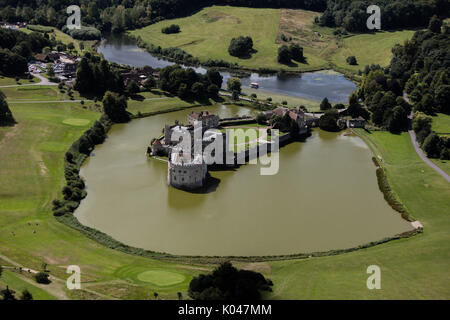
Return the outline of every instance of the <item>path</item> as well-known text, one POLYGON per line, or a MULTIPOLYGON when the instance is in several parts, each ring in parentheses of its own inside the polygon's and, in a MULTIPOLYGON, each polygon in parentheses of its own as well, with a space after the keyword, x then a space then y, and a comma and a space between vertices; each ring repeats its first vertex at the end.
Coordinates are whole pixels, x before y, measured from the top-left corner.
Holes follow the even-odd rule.
POLYGON ((423 161, 434 170, 444 178, 448 182, 450 182, 450 176, 430 160, 429 160, 420 147, 416 139, 416 136, 414 131, 412 130, 408 130, 409 134, 411 138, 411 140, 416 151, 416 152, 423 161))
MULTIPOLYGON (((47 292, 57 298, 61 300, 70 300, 65 291, 66 284, 66 280, 61 279, 54 276, 50 274, 49 278, 52 282, 49 284, 39 284, 29 278, 17 273, 18 277, 32 285, 37 287, 47 292)), ((15 268, 22 268, 22 272, 35 274, 39 272, 29 268, 24 267, 20 264, 14 261, 6 256, 0 254, 0 259, 1 259, 10 264, 15 268)), ((86 288, 82 282, 82 290, 90 293, 100 297, 107 300, 117 300, 116 298, 106 295, 97 292, 86 288)), ((4 269, 11 269, 11 267, 5 266, 4 269)))
MULTIPOLYGON (((408 132, 410 136, 413 145, 416 152, 419 156, 425 163, 439 174, 448 182, 450 182, 450 176, 430 160, 424 153, 420 147, 417 141, 415 132, 412 129, 413 110, 408 117, 409 121, 409 128, 408 132)), ((410 103, 409 97, 408 97, 407 93, 404 93, 403 96, 404 100, 410 103)))
POLYGON ((51 82, 50 80, 44 77, 37 73, 33 73, 32 75, 41 80, 40 82, 36 83, 24 84, 8 85, 4 86, 0 86, 0 88, 21 87, 26 86, 38 86, 36 85, 42 86, 40 85, 55 86, 59 84, 57 83, 51 82))

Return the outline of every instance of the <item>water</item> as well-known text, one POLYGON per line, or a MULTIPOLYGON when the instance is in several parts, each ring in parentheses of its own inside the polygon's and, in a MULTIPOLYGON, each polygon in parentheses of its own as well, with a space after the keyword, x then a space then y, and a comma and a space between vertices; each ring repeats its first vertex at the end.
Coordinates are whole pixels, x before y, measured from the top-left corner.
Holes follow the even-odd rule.
MULTIPOLYGON (((170 188, 166 185, 167 164, 153 160, 147 160, 144 153, 151 138, 160 134, 162 126, 175 120, 185 121, 188 113, 206 109, 202 107, 141 119, 113 127, 106 142, 95 149, 95 156, 89 159, 82 169, 80 174, 86 179, 88 195, 76 212, 77 218, 84 224, 102 231, 126 244, 147 249, 181 255, 230 255, 245 256, 290 254, 352 247, 407 231, 413 228, 388 206, 378 188, 371 152, 359 137, 317 130, 303 143, 294 143, 283 148, 280 153, 280 172, 273 176, 259 176, 259 165, 245 165, 235 171, 210 172, 212 176, 220 181, 215 191, 203 194, 194 194, 170 188)), ((214 106, 207 109, 223 117, 252 114, 253 110, 231 106, 214 106)))
MULTIPOLYGON (((356 85, 347 79, 341 74, 334 72, 315 72, 313 73, 305 73, 301 75, 273 76, 260 76, 255 73, 248 77, 242 79, 243 86, 249 87, 251 82, 258 82, 261 90, 272 92, 284 95, 288 95, 321 101, 326 96, 331 102, 338 103, 346 103, 350 94, 357 89, 356 85)), ((98 52, 102 53, 107 60, 117 63, 137 67, 142 67, 147 65, 157 68, 161 68, 175 64, 172 62, 157 58, 137 46, 135 41, 124 35, 116 35, 107 37, 98 48, 98 52)), ((221 72, 225 84, 227 79, 231 77, 230 72, 221 72)), ((207 69, 201 68, 193 68, 200 73, 205 73, 207 69)))

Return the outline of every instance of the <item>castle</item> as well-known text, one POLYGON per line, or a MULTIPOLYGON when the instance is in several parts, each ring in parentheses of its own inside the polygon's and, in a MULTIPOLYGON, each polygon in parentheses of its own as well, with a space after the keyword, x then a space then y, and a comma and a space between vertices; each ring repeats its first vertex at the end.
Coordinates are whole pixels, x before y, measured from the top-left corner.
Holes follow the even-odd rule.
MULTIPOLYGON (((209 145, 215 141, 218 134, 225 138, 226 133, 210 130, 220 128, 220 121, 241 120, 249 121, 255 119, 248 117, 221 119, 216 115, 212 114, 207 111, 203 111, 198 113, 190 113, 187 118, 189 125, 183 126, 176 120, 174 125, 165 125, 163 137, 154 140, 149 150, 151 156, 163 155, 168 157, 168 168, 167 181, 168 185, 180 189, 191 190, 200 188, 204 186, 208 175, 208 165, 203 157, 203 150, 209 145), (179 141, 172 141, 173 136, 183 137, 187 134, 190 135, 191 151, 186 153, 186 144, 182 148, 183 141, 181 137, 179 141), (198 145, 199 142, 202 146, 201 150, 196 150, 194 145, 198 145), (197 126, 201 123, 201 127, 197 126)), ((297 122, 300 134, 307 133, 307 126, 304 113, 300 109, 292 110, 288 108, 279 107, 265 114, 269 117, 275 115, 283 116, 288 114, 290 118, 297 122)), ((228 151, 228 146, 224 144, 224 156, 231 152, 231 158, 237 160, 237 154, 232 151, 228 151)), ((248 149, 240 153, 249 153, 248 149)))

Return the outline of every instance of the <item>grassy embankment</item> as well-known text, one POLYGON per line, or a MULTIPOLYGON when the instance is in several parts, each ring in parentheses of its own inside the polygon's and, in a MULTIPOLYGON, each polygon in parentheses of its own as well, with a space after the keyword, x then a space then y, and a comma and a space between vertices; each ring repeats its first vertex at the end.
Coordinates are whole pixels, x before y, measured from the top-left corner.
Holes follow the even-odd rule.
POLYGON ((55 300, 56 298, 42 289, 30 283, 31 278, 27 281, 25 277, 9 270, 3 270, 2 274, 0 278, 0 290, 3 290, 7 286, 14 291, 15 291, 15 295, 18 300, 21 294, 24 290, 28 290, 32 295, 34 300, 55 300))
POLYGON ((348 35, 344 40, 332 34, 335 29, 316 26, 313 22, 315 16, 320 16, 319 12, 302 10, 272 9, 259 9, 222 6, 212 6, 204 9, 189 17, 163 21, 145 28, 131 32, 132 36, 141 37, 144 42, 164 47, 178 47, 203 60, 212 59, 219 59, 252 69, 266 68, 296 71, 306 71, 324 69, 332 67, 345 72, 356 72, 367 64, 375 63, 384 66, 388 65, 392 56, 391 49, 395 43, 401 43, 412 36, 413 31, 380 32, 374 35, 370 34, 362 34, 348 35), (306 63, 294 63, 289 66, 277 63, 277 51, 279 46, 285 42, 281 39, 282 34, 303 46, 306 59, 306 63), (231 39, 240 35, 251 36, 254 42, 254 47, 258 52, 248 59, 240 59, 229 55, 227 50, 231 39), (171 24, 179 24, 182 31, 178 34, 162 34, 161 29, 171 24), (345 60, 349 55, 355 55, 359 63, 359 66, 349 66, 345 60))
POLYGON ((385 132, 374 132, 370 134, 358 129, 358 132, 369 145, 376 156, 382 156, 382 164, 386 171, 390 184, 398 197, 412 215, 424 225, 424 233, 411 238, 398 240, 374 247, 336 256, 295 261, 269 262, 273 275, 270 276, 276 284, 272 298, 329 299, 450 299, 450 283, 448 278, 450 253, 449 247, 450 239, 448 213, 450 209, 450 187, 447 182, 424 163, 415 153, 407 133, 395 135, 385 132), (381 269, 381 290, 367 290, 366 283, 368 276, 365 271, 369 265, 378 265, 381 269))
MULTIPOLYGON (((11 103, 10 107, 18 123, 15 127, 0 128, 0 177, 3 182, 0 186, 0 253, 25 266, 39 270, 43 261, 47 263, 52 275, 66 279, 65 266, 72 264, 80 265, 82 272, 83 288, 104 294, 108 297, 150 299, 155 291, 163 298, 176 299, 178 291, 185 293, 190 279, 211 267, 162 261, 134 256, 106 248, 68 227, 57 222, 51 214, 51 202, 59 193, 63 184, 63 155, 72 143, 99 117, 99 113, 85 109, 78 103, 20 104, 11 103)), ((244 266, 260 270, 275 282, 273 298, 297 299, 302 298, 450 298, 448 276, 449 244, 448 220, 450 188, 446 182, 417 158, 406 133, 398 136, 382 132, 376 132, 364 138, 375 143, 379 154, 383 157, 388 177, 394 190, 413 216, 424 224, 424 233, 409 239, 399 240, 371 248, 336 256, 255 264, 250 262, 244 266), (368 291, 365 285, 367 265, 378 264, 382 271, 382 291, 368 291)), ((62 293, 74 298, 99 297, 91 292, 68 292, 61 286, 62 293)))

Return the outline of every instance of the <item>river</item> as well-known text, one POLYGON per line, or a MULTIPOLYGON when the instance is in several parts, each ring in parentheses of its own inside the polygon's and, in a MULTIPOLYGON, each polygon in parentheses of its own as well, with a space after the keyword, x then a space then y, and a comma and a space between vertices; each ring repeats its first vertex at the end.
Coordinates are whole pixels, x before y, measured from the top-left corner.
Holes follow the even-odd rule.
MULTIPOLYGON (((311 72, 300 75, 288 75, 280 76, 276 75, 268 76, 261 76, 253 72, 250 77, 241 78, 243 87, 249 87, 251 82, 257 82, 263 91, 320 101, 326 97, 333 103, 347 103, 349 95, 357 89, 356 85, 347 79, 340 73, 329 71, 324 71, 320 72, 311 72)), ((174 63, 163 59, 159 59, 137 46, 135 41, 125 35, 119 35, 109 36, 103 40, 98 48, 98 52, 103 54, 108 61, 135 67, 142 67, 147 65, 157 68, 162 68, 174 64, 174 63)), ((227 79, 231 77, 230 72, 221 72, 225 84, 227 79)), ((206 69, 200 67, 194 69, 200 73, 205 73, 206 69)))

